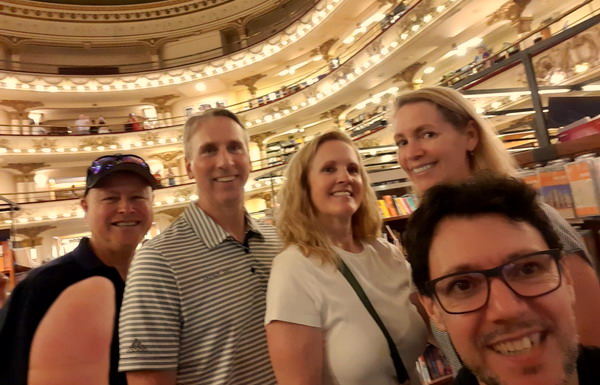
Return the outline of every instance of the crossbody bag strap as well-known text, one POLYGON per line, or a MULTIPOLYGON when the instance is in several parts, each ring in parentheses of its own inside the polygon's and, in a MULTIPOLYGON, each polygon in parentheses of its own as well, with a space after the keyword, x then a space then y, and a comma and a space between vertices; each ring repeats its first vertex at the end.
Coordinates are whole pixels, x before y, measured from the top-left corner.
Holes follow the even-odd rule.
POLYGON ((350 284, 365 307, 381 330, 387 342, 398 380, 403 383, 409 379, 408 374, 402 361, 400 355, 394 342, 388 331, 364 291, 347 265, 341 259, 339 269, 339 270, 350 284))

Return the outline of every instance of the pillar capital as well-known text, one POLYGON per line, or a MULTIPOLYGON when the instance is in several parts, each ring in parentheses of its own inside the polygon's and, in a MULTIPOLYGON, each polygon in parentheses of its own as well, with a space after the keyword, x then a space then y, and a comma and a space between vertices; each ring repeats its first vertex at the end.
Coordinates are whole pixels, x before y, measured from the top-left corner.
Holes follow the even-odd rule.
POLYGON ((245 86, 248 90, 252 97, 255 97, 257 89, 255 85, 261 79, 266 77, 266 75, 260 73, 237 80, 234 84, 234 86, 245 86))
POLYGON ((40 107, 44 105, 43 103, 38 101, 16 100, 1 100, 0 105, 6 106, 12 108, 17 113, 17 118, 21 119, 25 119, 27 116, 27 111, 28 111, 34 108, 40 107))

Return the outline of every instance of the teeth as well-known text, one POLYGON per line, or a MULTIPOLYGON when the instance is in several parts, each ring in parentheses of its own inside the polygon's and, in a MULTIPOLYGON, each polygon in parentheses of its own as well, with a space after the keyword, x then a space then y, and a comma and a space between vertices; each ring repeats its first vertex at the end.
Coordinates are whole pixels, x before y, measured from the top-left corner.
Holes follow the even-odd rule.
POLYGON ((335 192, 331 195, 336 196, 351 196, 351 193, 346 191, 338 191, 340 192, 335 192))
POLYGON ((228 182, 232 181, 237 177, 233 176, 227 176, 229 177, 224 177, 216 178, 216 181, 219 182, 228 182))
POLYGON ((130 226, 134 226, 138 223, 136 222, 119 222, 114 224, 116 226, 123 227, 130 226))
POLYGON ((417 174, 428 170, 433 167, 433 164, 428 164, 423 166, 415 168, 412 169, 413 173, 417 174))
POLYGON ((525 353, 533 347, 539 344, 540 338, 540 333, 536 333, 530 336, 526 336, 518 340, 502 342, 494 345, 492 347, 493 350, 501 354, 510 355, 515 355, 525 353))

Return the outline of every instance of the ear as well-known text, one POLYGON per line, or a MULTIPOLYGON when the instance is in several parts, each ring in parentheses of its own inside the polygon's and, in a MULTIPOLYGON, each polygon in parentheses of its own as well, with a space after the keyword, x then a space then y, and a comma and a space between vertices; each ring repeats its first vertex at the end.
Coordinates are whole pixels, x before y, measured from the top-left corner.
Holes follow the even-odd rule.
POLYGON ((475 121, 474 120, 470 120, 467 125, 465 129, 465 134, 467 138, 467 145, 468 151, 473 151, 476 147, 479 142, 479 130, 475 121))
POLYGON ((425 295, 419 294, 419 300, 426 311, 431 321, 442 331, 446 331, 446 328, 441 316, 441 312, 443 311, 433 298, 425 295))
POLYGON ((86 199, 85 197, 80 200, 80 204, 86 214, 87 214, 88 210, 88 204, 86 199))
MULTIPOLYGON (((563 279, 568 291, 570 299, 573 305, 575 303, 576 297, 574 287, 574 283, 572 275, 570 269, 567 265, 567 264, 564 259, 560 261, 561 266, 561 270, 562 278, 563 279)), ((576 257, 579 258, 579 256, 576 257)))
POLYGON ((193 173, 191 166, 191 162, 186 156, 185 160, 186 170, 187 174, 190 179, 195 179, 193 173))

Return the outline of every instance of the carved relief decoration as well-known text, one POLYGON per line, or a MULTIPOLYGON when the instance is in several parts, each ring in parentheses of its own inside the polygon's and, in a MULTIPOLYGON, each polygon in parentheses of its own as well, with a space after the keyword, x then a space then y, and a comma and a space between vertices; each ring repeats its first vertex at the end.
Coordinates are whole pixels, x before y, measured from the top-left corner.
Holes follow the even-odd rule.
POLYGON ((40 150, 44 148, 55 149, 57 140, 53 139, 43 138, 40 140, 32 140, 33 145, 33 149, 40 150))
POLYGON ((79 143, 79 148, 82 149, 86 147, 100 147, 102 146, 108 149, 112 145, 117 145, 118 143, 117 139, 113 136, 95 136, 93 137, 80 139, 79 143))
POLYGON ((322 119, 331 118, 333 121, 335 125, 339 127, 339 117, 341 113, 348 109, 348 108, 352 106, 347 104, 342 104, 327 111, 321 114, 320 117, 322 119))
POLYGON ((142 143, 149 142, 157 142, 160 136, 157 132, 145 132, 140 135, 139 134, 140 141, 144 142, 142 143))
POLYGON ((321 55, 326 62, 328 62, 331 58, 330 54, 329 54, 332 47, 339 39, 335 38, 331 38, 316 48, 316 52, 321 55))
POLYGON ((44 225, 42 226, 35 226, 23 228, 19 229, 18 233, 16 235, 31 239, 34 239, 38 237, 41 233, 50 229, 53 229, 57 227, 55 226, 48 225, 44 225))
POLYGON ((189 199, 190 196, 195 193, 195 188, 193 188, 189 187, 191 188, 186 188, 177 190, 174 194, 176 198, 182 198, 189 199))
POLYGON ((586 65, 590 68, 600 65, 600 46, 598 42, 600 39, 600 26, 597 25, 571 39, 549 49, 533 59, 533 63, 537 79, 540 85, 552 85, 550 79, 554 74, 559 73, 566 78, 577 75, 576 65, 586 65))
POLYGON ((532 17, 524 17, 521 15, 531 0, 511 0, 503 4, 498 10, 487 16, 487 24, 490 25, 506 20, 510 21, 514 27, 515 25, 519 33, 530 31, 532 17))
POLYGON ((0 104, 14 109, 17 113, 19 118, 23 119, 27 118, 26 112, 30 109, 40 107, 42 107, 44 104, 38 101, 16 100, 1 100, 0 104))
POLYGON ((184 206, 182 207, 177 207, 165 209, 158 211, 157 214, 164 214, 171 217, 175 219, 179 217, 184 211, 186 207, 184 206))
POLYGON ((183 157, 183 151, 178 150, 176 151, 171 151, 159 153, 152 154, 149 158, 155 158, 160 159, 163 163, 168 164, 174 164, 174 162, 182 157, 183 157))
POLYGON ((356 142, 357 147, 361 148, 365 148, 374 147, 380 146, 380 141, 381 140, 365 138, 367 139, 363 139, 356 142))
POLYGON ((264 145, 263 141, 269 137, 275 134, 276 133, 272 131, 269 131, 258 134, 252 135, 249 138, 251 142, 253 142, 257 143, 260 149, 262 150, 264 145))
POLYGON ((425 62, 417 62, 412 64, 406 68, 395 75, 393 77, 394 82, 403 81, 407 83, 408 87, 412 90, 416 89, 418 85, 413 81, 416 73, 427 63, 425 62))
POLYGON ((234 84, 234 86, 245 86, 250 94, 255 98, 256 94, 257 89, 255 85, 258 81, 266 77, 266 75, 262 74, 254 74, 256 75, 248 76, 248 77, 237 80, 234 84))
POLYGON ((167 95, 163 95, 154 97, 144 98, 140 102, 150 104, 155 106, 158 112, 164 112, 167 103, 179 97, 179 96, 173 94, 169 94, 167 95))
POLYGON ((9 146, 9 140, 7 139, 0 139, 0 148, 4 148, 8 150, 12 150, 12 148, 13 147, 9 146))
POLYGON ((22 173, 24 175, 29 175, 33 173, 34 171, 45 167, 49 167, 50 165, 46 163, 9 163, 4 166, 4 168, 14 169, 22 173))

